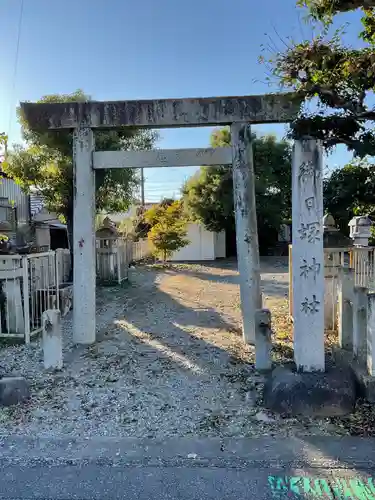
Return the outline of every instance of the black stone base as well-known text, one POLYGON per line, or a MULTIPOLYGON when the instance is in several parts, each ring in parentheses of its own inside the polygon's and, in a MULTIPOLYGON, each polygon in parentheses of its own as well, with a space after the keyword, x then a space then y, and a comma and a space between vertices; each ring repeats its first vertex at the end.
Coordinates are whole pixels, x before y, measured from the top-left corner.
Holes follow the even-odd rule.
POLYGON ((336 363, 341 366, 346 367, 352 371, 357 382, 359 391, 359 396, 371 403, 375 403, 375 377, 368 374, 364 360, 353 359, 353 353, 350 351, 336 347, 333 351, 334 358, 336 363))
POLYGON ((357 386, 352 371, 348 369, 332 367, 323 373, 300 373, 296 372, 294 363, 274 368, 266 381, 263 394, 265 407, 275 412, 289 416, 331 417, 345 415, 353 411, 357 394, 357 386))

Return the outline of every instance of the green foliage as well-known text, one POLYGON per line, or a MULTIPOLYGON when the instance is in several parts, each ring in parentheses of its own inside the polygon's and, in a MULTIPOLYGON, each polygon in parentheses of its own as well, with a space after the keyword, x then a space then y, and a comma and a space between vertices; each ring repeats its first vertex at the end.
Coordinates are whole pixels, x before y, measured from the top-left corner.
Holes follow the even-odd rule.
POLYGON ((175 201, 172 203, 168 200, 163 205, 163 202, 149 209, 145 214, 145 221, 150 225, 150 229, 148 233, 148 238, 152 243, 155 249, 157 255, 161 255, 164 261, 173 254, 173 252, 186 246, 189 242, 186 238, 187 232, 187 220, 184 214, 183 204, 179 201, 175 201))
MULTIPOLYGON (((19 108, 18 114, 22 129, 23 137, 28 147, 16 146, 9 156, 4 171, 26 190, 33 185, 38 187, 43 195, 47 208, 65 217, 69 222, 72 218, 73 196, 73 161, 72 157, 73 139, 71 130, 49 131, 32 130, 19 108)), ((127 209, 132 199, 134 189, 138 182, 137 175, 133 169, 110 169, 96 172, 96 201, 98 210, 103 208, 107 211, 122 211, 127 209)), ((153 145, 156 137, 152 132, 127 128, 116 131, 95 131, 95 138, 96 150, 150 149, 153 145)), ((65 95, 56 94, 43 97, 39 102, 71 102, 91 100, 91 99, 80 90, 71 94, 65 95)))
POLYGON ((364 162, 360 162, 347 165, 340 169, 335 170, 328 178, 324 180, 324 205, 327 212, 331 213, 343 232, 348 233, 348 224, 351 218, 356 215, 375 215, 375 168, 371 165, 364 162))
POLYGON ((130 218, 126 218, 122 220, 119 222, 118 227, 119 232, 127 235, 129 234, 131 235, 134 228, 134 221, 130 218))
POLYGON ((175 201, 174 199, 164 198, 159 205, 155 205, 150 209, 146 211, 143 206, 138 208, 136 217, 133 223, 133 235, 136 242, 140 239, 146 238, 152 226, 152 218, 154 213, 160 209, 157 207, 166 207, 172 205, 175 201))
POLYGON ((311 15, 314 19, 325 22, 331 22, 334 15, 341 12, 347 12, 361 8, 371 10, 375 5, 375 0, 298 0, 297 5, 300 7, 304 7, 308 8, 311 15))
POLYGON ((303 98, 306 103, 314 99, 318 105, 317 110, 312 112, 306 111, 306 106, 302 109, 299 117, 292 126, 292 135, 297 138, 305 135, 309 135, 320 139, 328 149, 338 144, 344 144, 358 157, 375 156, 375 134, 374 130, 375 108, 369 103, 374 96, 375 84, 375 0, 299 0, 297 5, 307 7, 311 19, 322 22, 320 33, 314 39, 290 44, 285 52, 278 53, 270 60, 272 71, 283 87, 292 88, 303 98), (337 30, 331 38, 327 33, 334 15, 356 9, 362 10, 362 22, 363 28, 357 35, 362 42, 361 48, 346 46, 342 41, 342 29, 337 30))
MULTIPOLYGON (((281 222, 291 217, 291 150, 289 144, 284 141, 277 141, 273 135, 257 138, 253 135, 254 168, 256 180, 255 186, 259 236, 264 239, 269 234, 270 230, 278 230, 281 222)), ((208 230, 217 231, 233 229, 235 224, 234 216, 233 187, 232 171, 230 167, 216 166, 214 167, 203 167, 192 177, 187 181, 183 188, 183 199, 187 211, 193 219, 202 223, 208 230)), ((230 130, 225 128, 216 131, 212 134, 211 143, 213 147, 230 146, 230 130)))

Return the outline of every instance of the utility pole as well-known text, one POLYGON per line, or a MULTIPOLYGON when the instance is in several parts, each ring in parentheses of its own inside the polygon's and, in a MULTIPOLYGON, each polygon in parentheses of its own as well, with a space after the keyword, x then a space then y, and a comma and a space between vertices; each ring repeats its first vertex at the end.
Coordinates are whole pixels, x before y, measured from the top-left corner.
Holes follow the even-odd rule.
POLYGON ((145 182, 144 173, 144 168, 141 168, 141 206, 144 207, 145 203, 145 193, 144 186, 145 182))

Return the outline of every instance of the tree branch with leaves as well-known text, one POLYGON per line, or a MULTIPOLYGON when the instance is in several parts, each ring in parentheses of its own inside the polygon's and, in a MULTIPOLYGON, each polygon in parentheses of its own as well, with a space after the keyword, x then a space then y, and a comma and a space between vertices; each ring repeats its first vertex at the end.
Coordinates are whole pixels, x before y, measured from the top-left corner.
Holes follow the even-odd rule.
POLYGON ((292 44, 284 51, 278 53, 269 61, 273 75, 278 79, 282 87, 292 89, 307 103, 315 100, 317 104, 313 111, 307 111, 305 105, 298 118, 292 125, 292 137, 298 138, 308 135, 321 140, 327 150, 339 144, 345 144, 357 157, 375 156, 375 108, 371 101, 374 97, 375 85, 375 0, 299 0, 298 6, 307 8, 310 19, 321 25, 320 34, 312 40, 292 44), (328 35, 334 16, 347 11, 361 10, 362 14, 362 29, 357 34, 363 45, 360 49, 345 45, 342 41, 342 29, 337 30, 332 37, 328 35))
MULTIPOLYGON (((21 109, 17 110, 23 137, 26 142, 26 146, 16 146, 9 152, 7 161, 3 166, 3 171, 22 186, 27 193, 32 185, 39 189, 48 210, 64 217, 71 230, 73 219, 73 134, 71 130, 46 131, 32 130, 22 113, 21 109)), ((103 209, 109 212, 126 211, 133 200, 135 188, 138 184, 137 173, 132 169, 109 169, 96 171, 96 204, 98 210, 103 209)), ((98 151, 106 151, 136 149, 152 149, 157 136, 151 131, 124 127, 114 131, 95 131, 95 146, 98 151)), ((65 95, 56 94, 43 97, 39 102, 76 102, 91 100, 81 89, 71 94, 65 95)))
POLYGON ((154 247, 156 255, 161 256, 164 262, 176 251, 184 247, 190 243, 187 238, 187 225, 188 219, 185 214, 183 205, 181 201, 173 201, 171 204, 169 199, 164 201, 145 212, 145 221, 150 227, 148 234, 148 238, 154 247))

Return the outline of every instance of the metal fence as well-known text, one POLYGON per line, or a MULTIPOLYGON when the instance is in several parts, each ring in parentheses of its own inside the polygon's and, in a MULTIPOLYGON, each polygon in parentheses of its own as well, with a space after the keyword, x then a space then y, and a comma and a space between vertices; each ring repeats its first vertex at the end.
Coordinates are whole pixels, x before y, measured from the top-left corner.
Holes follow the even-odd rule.
MULTIPOLYGON (((42 330, 42 313, 48 309, 59 309, 63 317, 72 309, 73 297, 73 283, 68 281, 71 269, 71 259, 69 250, 59 249, 55 251, 40 252, 24 255, 17 254, 11 255, 0 255, 0 338, 17 338, 29 343, 31 338, 42 330)), ((130 262, 141 260, 148 257, 153 251, 147 240, 133 242, 125 238, 117 238, 115 243, 107 240, 97 239, 96 258, 96 270, 98 278, 102 281, 120 283, 127 279, 130 262)))
POLYGON ((52 251, 23 255, 0 255, 0 338, 17 338, 24 339, 26 343, 30 342, 31 337, 40 332, 42 327, 42 315, 45 310, 53 308, 60 309, 62 315, 67 314, 72 305, 72 284, 64 282, 64 273, 60 274, 64 264, 58 254, 52 251))

